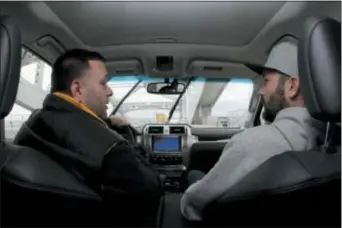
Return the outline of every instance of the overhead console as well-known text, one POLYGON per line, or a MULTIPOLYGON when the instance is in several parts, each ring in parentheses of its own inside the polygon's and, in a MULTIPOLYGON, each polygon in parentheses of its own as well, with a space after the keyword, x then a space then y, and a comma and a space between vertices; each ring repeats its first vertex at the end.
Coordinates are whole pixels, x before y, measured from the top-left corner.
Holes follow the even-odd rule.
POLYGON ((159 77, 166 78, 164 77, 172 78, 176 78, 183 74, 182 67, 182 61, 183 59, 181 57, 167 54, 156 54, 148 57, 149 64, 148 69, 148 75, 151 77, 159 77))
POLYGON ((178 176, 187 168, 183 165, 182 156, 187 153, 193 142, 191 134, 191 127, 187 125, 181 124, 154 124, 152 125, 148 124, 143 128, 142 137, 142 143, 149 157, 150 161, 155 167, 159 171, 166 174, 168 176, 178 176))
POLYGON ((156 66, 157 70, 162 71, 173 71, 174 69, 174 65, 173 56, 157 56, 156 59, 156 66))

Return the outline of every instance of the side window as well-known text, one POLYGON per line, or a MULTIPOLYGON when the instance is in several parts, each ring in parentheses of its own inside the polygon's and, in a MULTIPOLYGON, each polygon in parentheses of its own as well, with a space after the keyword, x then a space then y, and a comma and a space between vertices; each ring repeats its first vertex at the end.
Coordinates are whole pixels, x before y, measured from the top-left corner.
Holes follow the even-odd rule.
POLYGON ((5 138, 8 139, 13 140, 16 134, 19 130, 24 121, 26 121, 32 112, 32 111, 25 108, 17 104, 15 104, 12 109, 10 114, 5 118, 5 138))
POLYGON ((210 117, 208 117, 208 123, 212 125, 216 124, 217 127, 236 128, 241 128, 245 126, 246 122, 250 119, 250 114, 248 110, 253 90, 254 85, 252 80, 248 79, 231 79, 227 84, 224 89, 215 103, 212 107, 210 117))
POLYGON ((51 82, 51 76, 52 70, 51 66, 34 54, 28 50, 24 48, 22 48, 22 52, 21 73, 21 79, 25 80, 31 84, 36 86, 40 89, 47 92, 50 90, 51 82))
POLYGON ((9 140, 13 139, 23 123, 28 119, 33 110, 40 107, 42 100, 49 91, 50 87, 51 74, 52 70, 51 66, 34 54, 28 50, 22 47, 22 56, 20 76, 20 80, 18 88, 17 100, 10 113, 5 119, 5 138, 9 140))

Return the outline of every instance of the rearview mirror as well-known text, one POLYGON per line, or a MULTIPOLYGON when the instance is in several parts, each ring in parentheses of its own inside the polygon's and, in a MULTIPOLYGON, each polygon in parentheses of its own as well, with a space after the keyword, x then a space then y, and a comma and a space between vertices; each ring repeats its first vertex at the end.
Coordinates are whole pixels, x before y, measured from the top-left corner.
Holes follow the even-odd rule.
POLYGON ((168 83, 149 83, 147 87, 147 91, 148 93, 159 94, 180 94, 184 93, 185 89, 185 84, 183 83, 172 84, 168 83))

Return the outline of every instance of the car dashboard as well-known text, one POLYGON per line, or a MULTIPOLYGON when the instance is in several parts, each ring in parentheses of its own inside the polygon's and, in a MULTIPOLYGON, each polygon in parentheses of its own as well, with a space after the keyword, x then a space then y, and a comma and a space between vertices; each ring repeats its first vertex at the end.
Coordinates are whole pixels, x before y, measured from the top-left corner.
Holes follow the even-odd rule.
POLYGON ((189 125, 183 124, 146 124, 142 130, 141 140, 141 144, 144 148, 147 156, 150 162, 158 172, 166 176, 166 185, 174 188, 178 188, 180 184, 180 180, 186 169, 188 153, 193 143, 198 142, 197 137, 192 135, 191 128, 189 125))

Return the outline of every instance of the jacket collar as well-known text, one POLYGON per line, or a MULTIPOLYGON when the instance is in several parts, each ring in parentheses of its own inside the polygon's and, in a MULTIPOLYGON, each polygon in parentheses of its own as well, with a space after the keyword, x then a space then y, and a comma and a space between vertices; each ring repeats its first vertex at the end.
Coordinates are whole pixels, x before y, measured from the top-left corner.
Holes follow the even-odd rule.
POLYGON ((106 126, 107 126, 107 123, 97 115, 88 107, 84 104, 78 101, 72 97, 64 93, 56 92, 55 93, 49 94, 45 99, 43 105, 43 109, 48 110, 52 110, 68 112, 73 112, 86 113, 106 126))

